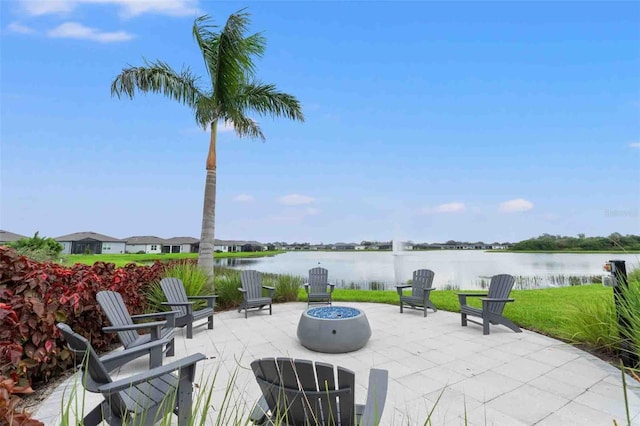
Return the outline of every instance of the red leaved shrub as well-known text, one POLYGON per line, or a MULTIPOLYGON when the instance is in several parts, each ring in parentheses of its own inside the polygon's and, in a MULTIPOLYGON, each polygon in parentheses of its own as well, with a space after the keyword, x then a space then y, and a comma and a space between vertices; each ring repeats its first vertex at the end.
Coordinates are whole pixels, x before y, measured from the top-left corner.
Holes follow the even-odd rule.
POLYGON ((29 394, 33 392, 30 386, 19 386, 11 379, 0 375, 0 424, 11 426, 43 426, 44 423, 31 417, 29 413, 23 410, 21 411, 16 409, 20 399, 17 394, 29 394))
POLYGON ((58 329, 54 326, 58 322, 65 322, 75 331, 90 339, 95 349, 104 350, 115 341, 116 335, 102 333, 102 327, 109 325, 96 300, 96 292, 103 290, 112 290, 120 293, 132 314, 141 313, 145 308, 144 288, 159 278, 165 266, 158 262, 150 266, 127 265, 123 268, 117 268, 111 263, 97 262, 91 266, 80 264, 67 267, 48 262, 36 262, 18 254, 8 247, 0 247, 0 374, 13 380, 23 386, 45 381, 58 375, 72 364, 72 356, 62 341, 58 329))

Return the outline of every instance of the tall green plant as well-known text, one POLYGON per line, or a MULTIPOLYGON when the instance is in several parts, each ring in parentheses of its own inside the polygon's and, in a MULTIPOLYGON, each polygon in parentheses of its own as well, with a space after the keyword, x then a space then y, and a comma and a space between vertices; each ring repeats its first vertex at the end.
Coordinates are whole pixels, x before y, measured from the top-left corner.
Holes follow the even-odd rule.
POLYGON ((212 280, 214 275, 213 260, 214 245, 217 159, 216 152, 217 127, 219 121, 232 124, 237 136, 265 139, 259 124, 250 117, 256 115, 283 116, 290 119, 304 121, 301 105, 294 96, 278 91, 275 85, 262 83, 256 79, 256 66, 253 59, 262 57, 267 42, 261 33, 247 35, 250 22, 249 15, 244 9, 230 15, 222 30, 212 23, 208 16, 201 16, 194 21, 192 33, 201 53, 208 76, 209 87, 202 87, 198 78, 186 67, 179 73, 162 61, 146 62, 145 66, 124 68, 111 84, 111 95, 134 97, 136 91, 159 93, 188 106, 194 113, 196 121, 202 128, 210 130, 209 148, 206 163, 206 175, 201 236, 198 263, 212 280))
MULTIPOLYGON (((161 278, 177 278, 181 280, 184 286, 187 296, 196 296, 206 294, 213 294, 213 287, 208 281, 208 277, 206 273, 196 265, 188 262, 181 262, 166 268, 162 274, 161 278)), ((162 305, 162 302, 166 302, 166 298, 158 281, 148 287, 145 291, 145 295, 147 299, 147 308, 148 312, 156 312, 170 309, 162 305)), ((200 309, 206 307, 206 301, 196 301, 194 305, 194 309, 200 309)))
POLYGON ((620 343, 615 306, 611 295, 607 294, 599 297, 595 297, 589 300, 583 300, 578 304, 569 305, 564 320, 566 321, 562 337, 575 344, 585 344, 614 355, 620 343))
POLYGON ((629 342, 630 346, 621 348, 621 350, 629 350, 634 352, 636 357, 640 357, 640 269, 637 269, 628 274, 628 286, 621 287, 622 295, 618 309, 618 314, 622 317, 621 319, 629 326, 620 330, 621 336, 629 342))

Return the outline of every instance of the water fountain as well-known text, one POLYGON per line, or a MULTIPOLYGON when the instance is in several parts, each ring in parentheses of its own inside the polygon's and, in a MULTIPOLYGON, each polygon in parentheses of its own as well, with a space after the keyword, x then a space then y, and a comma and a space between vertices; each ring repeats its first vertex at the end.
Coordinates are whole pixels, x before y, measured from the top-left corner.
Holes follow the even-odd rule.
POLYGON ((400 284, 404 284, 409 278, 408 271, 406 271, 405 259, 404 258, 408 253, 405 251, 406 243, 398 239, 394 239, 392 242, 392 252, 393 260, 395 285, 400 284))

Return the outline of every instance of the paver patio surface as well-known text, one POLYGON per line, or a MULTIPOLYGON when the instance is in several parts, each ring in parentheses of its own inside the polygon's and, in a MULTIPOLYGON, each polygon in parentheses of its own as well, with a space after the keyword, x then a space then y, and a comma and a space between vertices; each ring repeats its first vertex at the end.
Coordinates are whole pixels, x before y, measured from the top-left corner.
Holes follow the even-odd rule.
MULTIPOLYGON (((328 354, 313 352, 300 345, 296 336, 297 323, 307 303, 274 304, 272 317, 266 311, 250 312, 248 320, 236 311, 217 312, 213 331, 204 326, 194 329, 194 339, 187 340, 184 328, 176 331, 176 360, 198 351, 210 358, 198 364, 195 397, 215 380, 212 405, 206 424, 216 424, 229 380, 235 375, 232 391, 233 404, 246 416, 261 393, 249 366, 255 358, 280 356, 321 361, 349 368, 356 373, 356 401, 364 404, 369 369, 373 367, 389 370, 389 388, 381 425, 423 425, 430 411, 432 425, 464 425, 466 416, 468 425, 612 425, 614 420, 620 425, 627 424, 622 378, 619 370, 592 355, 557 340, 531 332, 515 333, 502 326, 492 326, 490 336, 483 336, 481 327, 473 324, 461 328, 459 314, 441 311, 423 317, 421 311, 407 309, 402 315, 397 306, 367 303, 337 303, 333 305, 356 307, 366 312, 373 333, 367 345, 359 351, 343 354, 328 354)), ((64 383, 42 404, 35 417, 49 425, 59 425, 62 399, 79 380, 76 375, 64 383)), ((634 386, 627 391, 631 424, 640 424, 640 393, 637 382, 628 377, 626 381, 634 386)), ((113 374, 121 377, 148 369, 147 357, 129 363, 113 374)), ((101 395, 86 393, 85 414, 101 401, 101 395)), ((228 419, 218 424, 233 424, 228 419)))

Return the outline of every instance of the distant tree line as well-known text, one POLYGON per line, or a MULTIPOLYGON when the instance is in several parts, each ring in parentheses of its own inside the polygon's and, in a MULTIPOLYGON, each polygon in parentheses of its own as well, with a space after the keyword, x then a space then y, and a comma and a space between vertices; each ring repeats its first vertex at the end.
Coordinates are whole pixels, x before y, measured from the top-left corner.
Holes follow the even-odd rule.
POLYGON ((590 251, 635 250, 640 250, 640 235, 622 235, 616 232, 606 237, 586 237, 585 234, 578 234, 578 237, 543 234, 537 238, 533 238, 515 243, 511 248, 512 250, 531 251, 560 251, 565 250, 569 251, 573 250, 577 251, 581 250, 590 251))

